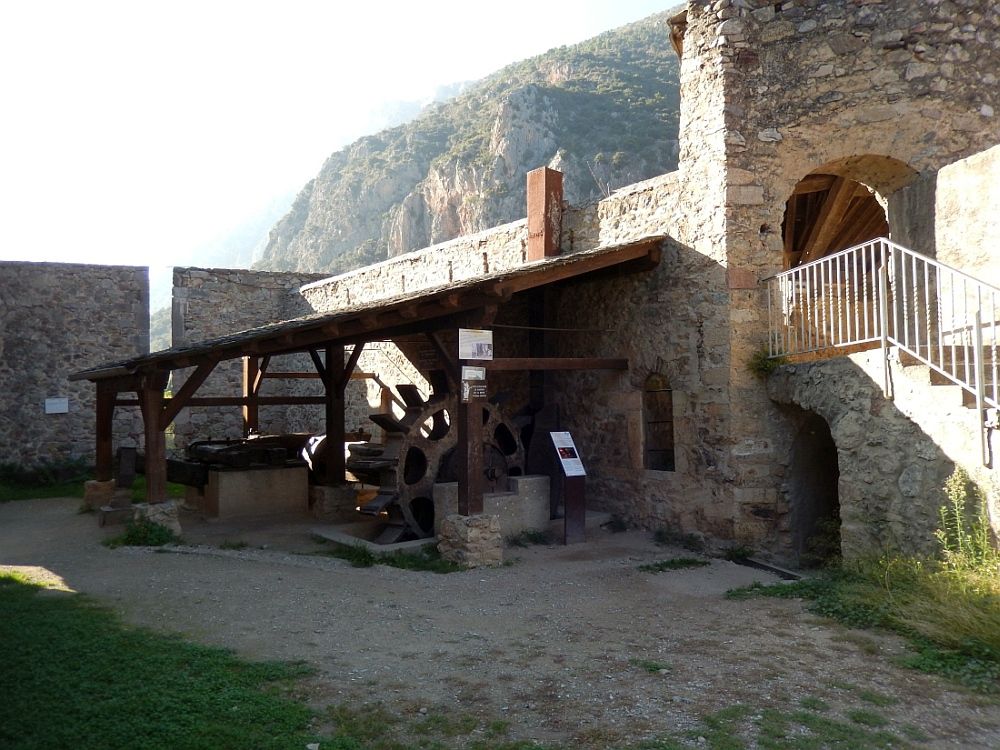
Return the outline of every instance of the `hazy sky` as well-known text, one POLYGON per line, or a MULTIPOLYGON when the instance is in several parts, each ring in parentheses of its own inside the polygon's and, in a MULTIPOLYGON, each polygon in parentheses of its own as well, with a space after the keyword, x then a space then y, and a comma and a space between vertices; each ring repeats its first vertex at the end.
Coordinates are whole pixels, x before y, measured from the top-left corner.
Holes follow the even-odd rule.
POLYGON ((422 99, 440 85, 483 77, 502 65, 577 41, 676 5, 678 0, 578 0, 572 3, 511 0, 501 3, 451 2, 378 2, 215 0, 161 2, 89 0, 4 2, 0 16, 0 259, 150 265, 197 262, 194 251, 314 176, 329 153, 368 131, 386 101, 422 99))

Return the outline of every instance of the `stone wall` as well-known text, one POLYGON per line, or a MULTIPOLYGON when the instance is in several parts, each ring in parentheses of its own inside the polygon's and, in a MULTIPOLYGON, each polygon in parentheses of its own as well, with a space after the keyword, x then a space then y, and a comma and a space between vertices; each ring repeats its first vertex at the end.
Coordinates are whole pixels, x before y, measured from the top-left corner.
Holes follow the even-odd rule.
MULTIPOLYGON (((89 382, 68 381, 68 377, 77 371, 148 352, 149 316, 148 274, 146 268, 0 261, 0 390, 4 395, 0 411, 0 462, 25 466, 76 459, 94 460, 95 386, 89 382), (45 414, 45 399, 68 398, 68 414, 45 414)), ((142 430, 137 408, 117 408, 113 434, 117 445, 140 445, 142 430)))
POLYGON ((937 174, 934 214, 935 220, 936 258, 1000 288, 1000 223, 997 219, 997 208, 1000 204, 1000 144, 989 149, 944 167, 937 174))
POLYGON ((405 254, 371 266, 304 286, 301 290, 303 297, 313 310, 323 312, 339 309, 363 301, 374 301, 460 281, 487 273, 515 268, 523 264, 526 257, 527 229, 526 220, 516 222, 405 254))
MULTIPOLYGON (((317 274, 307 274, 226 269, 178 268, 174 268, 172 315, 172 342, 174 346, 193 343, 306 314, 311 311, 297 292, 297 287, 317 279, 317 274)), ((242 414, 240 407, 192 407, 182 411, 173 424, 174 448, 179 450, 193 439, 235 439, 243 436, 242 414)), ((315 431, 315 425, 322 424, 322 407, 302 406, 260 407, 260 424, 263 432, 315 431)), ((237 359, 220 363, 198 391, 198 396, 240 396, 242 392, 242 360, 237 359)), ((260 395, 322 395, 322 388, 318 381, 275 380, 266 381, 260 395)), ((308 356, 273 358, 269 371, 315 371, 308 356)), ((175 393, 194 369, 175 372, 171 385, 175 393)))
MULTIPOLYGON (((788 412, 794 421, 804 413, 819 414, 829 425, 835 442, 840 465, 839 496, 843 552, 848 557, 880 554, 890 549, 911 553, 933 553, 937 547, 932 533, 939 526, 938 509, 946 502, 942 486, 956 466, 963 466, 986 492, 993 529, 1000 529, 1000 495, 994 473, 983 465, 975 410, 964 405, 959 387, 951 385, 932 385, 928 368, 918 365, 903 366, 894 350, 889 358, 891 399, 884 398, 882 353, 877 350, 832 360, 784 366, 768 379, 767 392, 777 403, 802 408, 788 412)), ((797 481, 786 458, 781 463, 783 504, 776 531, 787 532, 787 520, 794 512, 794 489, 797 481)), ((777 549, 787 545, 787 537, 775 534, 777 549)))
MULTIPOLYGON (((199 341, 311 313, 313 309, 298 291, 300 286, 314 282, 319 275, 222 269, 174 268, 173 345, 199 341)), ((174 450, 180 450, 192 440, 241 438, 243 431, 242 415, 239 407, 192 407, 181 412, 174 424, 174 450)), ((389 388, 400 382, 415 382, 427 394, 427 385, 417 368, 391 342, 370 342, 362 354, 355 371, 357 375, 377 373, 389 388)), ((348 432, 365 431, 379 438, 379 428, 370 421, 369 414, 391 407, 378 380, 355 378, 346 388, 345 427, 348 432)), ((260 406, 260 428, 266 433, 321 432, 324 428, 323 407, 310 405, 260 406)), ((242 394, 242 360, 222 362, 198 391, 198 396, 237 396, 242 394)), ((267 379, 260 395, 297 395, 322 396, 323 390, 319 380, 293 380, 267 379)), ((269 372, 315 372, 315 367, 307 354, 272 358, 269 372)), ((172 388, 176 391, 192 370, 176 373, 172 388)))

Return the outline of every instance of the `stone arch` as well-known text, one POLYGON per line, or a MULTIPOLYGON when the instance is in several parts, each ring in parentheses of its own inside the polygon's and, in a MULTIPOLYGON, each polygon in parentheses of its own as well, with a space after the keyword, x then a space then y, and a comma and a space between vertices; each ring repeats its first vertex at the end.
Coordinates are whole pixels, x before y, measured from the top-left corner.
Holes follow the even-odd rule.
POLYGON ((890 235, 891 229, 888 212, 888 196, 911 182, 918 174, 903 161, 887 156, 868 154, 845 157, 824 163, 809 172, 795 184, 786 202, 782 224, 783 266, 787 268, 806 263, 877 237, 890 235))

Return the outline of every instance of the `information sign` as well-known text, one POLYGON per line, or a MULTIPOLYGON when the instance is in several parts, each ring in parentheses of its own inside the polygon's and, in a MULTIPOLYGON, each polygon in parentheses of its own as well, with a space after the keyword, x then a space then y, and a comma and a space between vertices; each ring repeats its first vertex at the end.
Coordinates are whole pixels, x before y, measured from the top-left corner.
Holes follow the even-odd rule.
POLYGON ((572 437, 569 432, 550 432, 553 443, 561 463, 565 477, 586 476, 586 472, 580 458, 572 437))

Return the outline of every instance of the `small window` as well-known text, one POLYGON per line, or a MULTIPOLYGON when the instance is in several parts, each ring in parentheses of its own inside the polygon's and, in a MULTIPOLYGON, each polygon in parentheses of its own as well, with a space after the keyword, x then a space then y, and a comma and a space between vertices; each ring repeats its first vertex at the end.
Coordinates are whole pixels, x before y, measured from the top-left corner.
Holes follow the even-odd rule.
POLYGON ((650 470, 675 471, 672 391, 667 380, 663 375, 653 374, 645 381, 643 397, 644 433, 645 446, 644 455, 644 467, 650 470))

